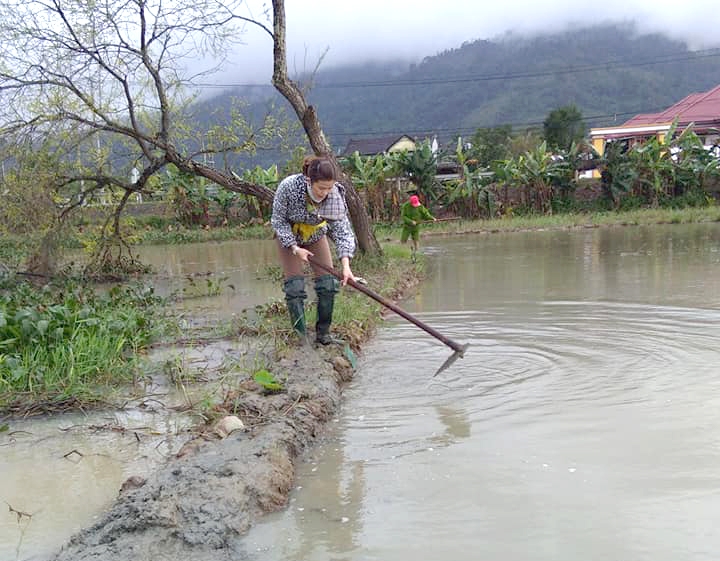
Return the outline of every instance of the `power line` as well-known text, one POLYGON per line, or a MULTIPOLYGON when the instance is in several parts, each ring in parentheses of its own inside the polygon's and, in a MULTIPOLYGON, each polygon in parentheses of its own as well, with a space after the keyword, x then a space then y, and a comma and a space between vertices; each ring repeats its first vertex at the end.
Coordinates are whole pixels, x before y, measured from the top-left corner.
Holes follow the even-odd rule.
MULTIPOLYGON (((317 82, 312 89, 386 87, 465 83, 470 82, 482 82, 502 80, 510 80, 573 74, 596 71, 638 67, 675 62, 691 61, 720 56, 720 48, 691 51, 692 54, 675 54, 634 62, 615 60, 589 65, 532 72, 527 72, 436 78, 397 80, 359 82, 317 82)), ((213 84, 209 83, 192 83, 194 87, 209 89, 248 88, 271 88, 272 84, 239 83, 213 84)))
MULTIPOLYGON (((543 125, 544 120, 540 121, 536 121, 509 123, 504 123, 486 126, 464 127, 453 127, 429 129, 402 129, 403 134, 418 136, 437 134, 445 134, 453 136, 457 135, 474 134, 478 129, 487 128, 491 128, 508 125, 515 129, 529 129, 543 125)), ((328 136, 334 138, 359 138, 365 136, 373 136, 399 134, 396 128, 395 130, 373 131, 352 132, 328 131, 324 131, 328 136)), ((617 112, 606 114, 583 117, 583 121, 592 121, 597 122, 625 116, 633 116, 641 113, 654 112, 646 110, 635 111, 617 112)))

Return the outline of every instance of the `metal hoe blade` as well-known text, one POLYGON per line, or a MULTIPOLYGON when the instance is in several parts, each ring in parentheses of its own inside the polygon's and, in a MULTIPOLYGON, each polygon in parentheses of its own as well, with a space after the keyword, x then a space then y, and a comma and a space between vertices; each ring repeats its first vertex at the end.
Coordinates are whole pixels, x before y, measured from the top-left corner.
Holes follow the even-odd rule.
POLYGON ((469 344, 464 344, 461 348, 452 353, 445 361, 435 373, 432 377, 435 377, 443 371, 450 367, 458 358, 462 358, 465 352, 469 346, 469 344))

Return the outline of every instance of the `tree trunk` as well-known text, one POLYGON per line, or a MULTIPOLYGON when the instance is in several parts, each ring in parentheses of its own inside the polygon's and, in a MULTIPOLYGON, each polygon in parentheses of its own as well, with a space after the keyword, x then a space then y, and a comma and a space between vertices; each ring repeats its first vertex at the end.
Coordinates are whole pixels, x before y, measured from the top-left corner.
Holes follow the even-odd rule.
POLYGON ((181 170, 200 176, 204 177, 217 184, 231 191, 256 197, 260 201, 271 204, 274 196, 274 191, 264 186, 244 181, 235 175, 228 175, 215 168, 191 160, 189 161, 172 162, 181 170))
MULTIPOLYGON (((308 104, 300 88, 288 77, 286 57, 286 25, 284 5, 284 0, 273 0, 274 48, 274 69, 272 81, 274 86, 289 102, 295 111, 304 128, 310 144, 315 154, 330 158, 339 170, 340 168, 337 158, 325 137, 321 127, 314 107, 308 104)), ((342 181, 346 189, 346 198, 351 221, 358 241, 359 250, 371 254, 380 252, 380 247, 370 227, 370 221, 362 200, 349 177, 345 176, 342 181)))

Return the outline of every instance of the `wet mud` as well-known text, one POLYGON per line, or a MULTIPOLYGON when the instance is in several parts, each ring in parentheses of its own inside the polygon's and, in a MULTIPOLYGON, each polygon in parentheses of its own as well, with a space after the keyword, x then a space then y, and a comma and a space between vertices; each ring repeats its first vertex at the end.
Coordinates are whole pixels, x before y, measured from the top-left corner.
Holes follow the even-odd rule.
POLYGON ((53 561, 130 561, 183 559, 204 560, 238 559, 232 544, 247 531, 259 516, 285 507, 295 476, 295 466, 302 453, 321 435, 326 422, 334 415, 340 404, 342 386, 352 378, 352 368, 339 346, 324 347, 292 347, 283 351, 272 369, 276 377, 285 381, 281 392, 269 393, 258 385, 247 384, 230 398, 246 427, 221 438, 211 430, 186 443, 174 457, 146 478, 134 477, 125 482, 115 503, 95 524, 72 537, 62 549, 50 557, 53 561))

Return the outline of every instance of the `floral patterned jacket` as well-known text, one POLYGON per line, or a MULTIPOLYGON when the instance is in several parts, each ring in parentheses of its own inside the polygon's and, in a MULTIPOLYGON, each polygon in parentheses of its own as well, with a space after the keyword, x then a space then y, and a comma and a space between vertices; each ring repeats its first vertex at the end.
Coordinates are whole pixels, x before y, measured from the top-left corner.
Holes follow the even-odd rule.
POLYGON ((271 224, 282 246, 287 247, 294 245, 306 246, 314 243, 327 234, 335 246, 338 257, 353 257, 356 247, 355 236, 349 221, 343 186, 337 182, 325 200, 318 204, 313 204, 307 192, 310 181, 302 174, 296 174, 286 178, 279 184, 274 197, 271 224), (303 239, 295 226, 299 224, 317 226, 309 238, 303 239))

